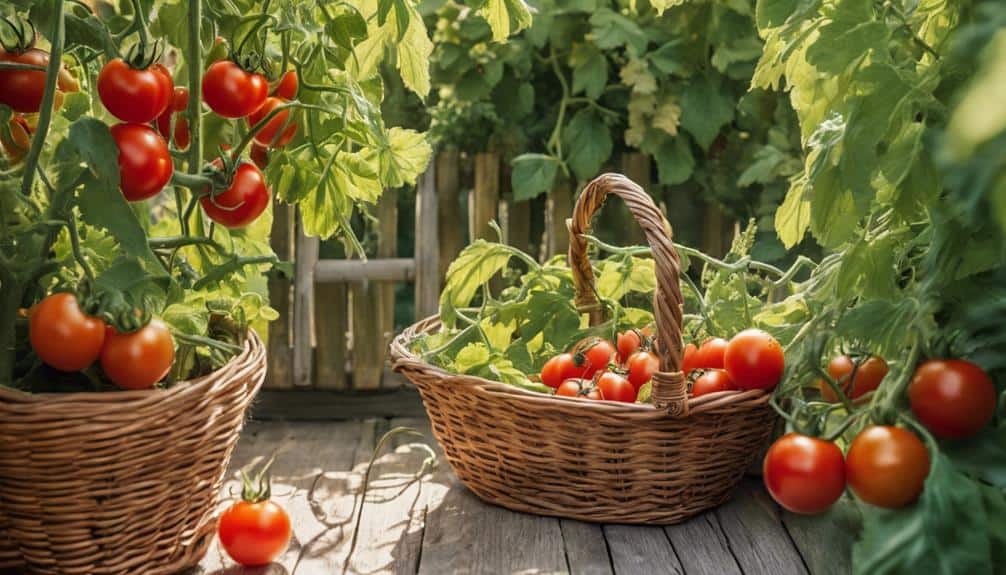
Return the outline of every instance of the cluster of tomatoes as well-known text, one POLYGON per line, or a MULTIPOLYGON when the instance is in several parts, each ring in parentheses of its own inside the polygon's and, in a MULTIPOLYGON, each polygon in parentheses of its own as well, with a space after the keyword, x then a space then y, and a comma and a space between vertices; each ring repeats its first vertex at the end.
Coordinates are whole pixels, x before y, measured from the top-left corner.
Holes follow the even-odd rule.
POLYGON ((31 309, 29 317, 29 338, 36 355, 46 364, 60 371, 73 372, 86 369, 97 361, 109 380, 123 389, 136 390, 151 388, 168 374, 175 357, 174 341, 167 326, 159 320, 153 319, 136 331, 120 333, 101 319, 87 315, 80 307, 76 297, 69 293, 56 293, 46 297, 31 309))
MULTIPOLYGON (((579 343, 569 352, 554 356, 545 363, 539 377, 544 384, 555 389, 555 395, 632 403, 637 401, 641 390, 658 370, 661 363, 652 348, 652 333, 647 329, 633 329, 617 335, 617 346, 606 340, 592 338, 579 343)), ((778 384, 784 369, 783 351, 778 342, 763 330, 749 329, 739 333, 729 341, 722 338, 710 338, 701 345, 687 344, 684 350, 682 370, 691 383, 691 396, 731 390, 770 389, 778 384)))
MULTIPOLYGON (((909 428, 892 425, 870 425, 861 430, 851 442, 844 456, 840 447, 831 441, 798 433, 788 433, 777 440, 768 450, 763 464, 764 480, 767 489, 779 504, 793 512, 810 514, 823 512, 842 496, 847 486, 861 501, 884 508, 900 508, 913 502, 921 495, 930 467, 930 454, 923 440, 909 428)), ((928 360, 917 367, 907 390, 908 402, 915 419, 936 439, 962 439, 976 434, 993 418, 996 405, 995 387, 988 375, 978 366, 967 360, 928 360)), ((839 356, 829 363, 829 374, 854 403, 861 403, 865 395, 877 388, 889 369, 886 362, 880 357, 870 357, 858 365, 848 356, 839 356)), ((830 385, 821 382, 822 398, 833 402, 837 397, 830 385)))

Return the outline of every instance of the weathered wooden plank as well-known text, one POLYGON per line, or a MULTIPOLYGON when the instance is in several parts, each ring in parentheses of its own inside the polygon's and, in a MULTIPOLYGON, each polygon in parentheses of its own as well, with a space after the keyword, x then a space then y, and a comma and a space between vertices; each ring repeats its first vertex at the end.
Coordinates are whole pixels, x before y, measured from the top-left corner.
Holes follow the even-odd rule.
MULTIPOLYGON (((274 274, 268 280, 270 305, 278 311, 279 317, 269 324, 267 349, 268 353, 268 371, 265 387, 275 389, 292 388, 292 292, 290 279, 274 274)), ((272 248, 279 259, 291 262, 294 258, 294 241, 293 208, 288 204, 277 201, 273 203, 273 221, 270 240, 272 248)))
POLYGON ((673 547, 685 573, 689 575, 742 575, 742 571, 731 551, 730 546, 714 512, 708 512, 680 524, 664 527, 665 532, 673 547))
POLYGON ((643 575, 684 574, 685 572, 677 558, 669 540, 661 527, 652 527, 617 525, 605 525, 603 529, 616 575, 643 575))
POLYGON ((558 254, 564 254, 568 251, 569 235, 566 220, 571 217, 573 206, 573 187, 566 179, 558 183, 549 193, 546 205, 546 225, 545 254, 546 258, 558 254))
POLYGON ((498 154, 486 152, 475 154, 474 173, 475 183, 469 202, 469 236, 472 241, 478 239, 497 240, 497 235, 490 226, 490 222, 498 220, 498 209, 500 198, 500 159, 498 154))
MULTIPOLYGON (((398 210, 397 205, 398 193, 394 190, 387 190, 378 203, 377 215, 379 222, 379 236, 377 254, 379 258, 391 258, 397 255, 398 235, 398 210)), ((388 346, 393 336, 395 311, 395 285, 381 282, 377 286, 377 290, 379 306, 375 324, 380 331, 376 340, 379 351, 381 374, 378 381, 383 381, 388 346)))
POLYGON ((777 506, 772 501, 758 481, 750 479, 741 483, 732 500, 716 510, 717 517, 732 550, 745 575, 779 575, 783 573, 795 575, 806 574, 807 568, 781 522, 777 506))
POLYGON ((572 520, 561 519, 560 524, 568 568, 571 575, 613 575, 610 557, 601 525, 572 520))
POLYGON ((844 500, 837 503, 825 514, 811 516, 782 511, 783 523, 811 573, 815 575, 847 574, 852 572, 851 557, 851 548, 860 529, 860 517, 851 501, 844 500))
POLYGON ((294 288, 293 337, 293 386, 312 386, 314 382, 313 369, 314 333, 313 329, 314 309, 314 271, 319 255, 319 238, 306 236, 298 217, 294 288))
POLYGON ((348 286, 344 283, 319 283, 316 276, 315 293, 315 335, 316 339, 315 354, 315 384, 318 389, 346 389, 347 335, 349 327, 348 286))
POLYGON ((456 224, 460 219, 460 209, 457 203, 457 166, 455 153, 455 161, 453 165, 453 189, 450 193, 454 203, 453 220, 447 219, 441 220, 446 224, 440 227, 438 219, 446 217, 443 211, 438 214, 439 190, 441 162, 439 155, 435 167, 428 170, 422 177, 417 188, 415 231, 415 310, 416 318, 424 318, 437 312, 441 280, 446 268, 441 268, 441 258, 446 256, 451 262, 460 250, 461 238, 461 226, 456 224))
MULTIPOLYGON (((430 232, 429 238, 437 238, 439 256, 437 264, 438 278, 442 281, 449 265, 460 252, 464 244, 464 228, 459 224, 463 219, 461 209, 459 152, 455 147, 438 153, 435 162, 435 171, 433 175, 436 217, 431 216, 428 202, 417 201, 417 250, 420 244, 418 235, 430 232), (427 216, 433 223, 443 223, 435 228, 431 228, 427 216), (424 216, 423 222, 418 221, 424 216)), ((419 191, 420 200, 429 198, 428 189, 429 182, 424 178, 419 191)))
POLYGON ((410 281, 416 277, 416 264, 413 258, 381 258, 380 259, 356 260, 320 260, 315 267, 315 280, 317 284, 360 281, 389 282, 397 282, 410 281))
POLYGON ((332 545, 344 539, 345 526, 333 528, 319 521, 307 498, 307 493, 318 474, 325 472, 325 479, 319 481, 318 498, 323 501, 322 511, 329 514, 329 523, 334 524, 344 517, 348 525, 353 506, 352 501, 355 476, 352 470, 361 452, 369 452, 374 440, 374 421, 341 423, 250 423, 245 429, 234 453, 228 478, 223 488, 223 499, 241 490, 236 471, 255 460, 263 460, 275 452, 276 460, 272 468, 273 498, 290 514, 293 532, 290 548, 268 570, 236 568, 217 542, 212 545, 207 556, 201 563, 201 573, 216 575, 247 575, 265 573, 292 573, 295 568, 298 575, 325 575, 342 572, 338 555, 330 552, 332 545))
POLYGON ((425 414, 419 394, 409 385, 387 390, 361 391, 281 390, 265 390, 260 393, 253 407, 252 415, 256 420, 271 421, 275 420, 294 421, 336 421, 361 418, 378 417, 417 417, 425 414))

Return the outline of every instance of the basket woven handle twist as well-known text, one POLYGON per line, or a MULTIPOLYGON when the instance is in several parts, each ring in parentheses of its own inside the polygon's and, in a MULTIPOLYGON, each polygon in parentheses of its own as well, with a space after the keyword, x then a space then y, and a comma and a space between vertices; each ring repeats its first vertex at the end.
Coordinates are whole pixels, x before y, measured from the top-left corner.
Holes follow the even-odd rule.
POLYGON ((688 400, 685 376, 681 371, 682 340, 681 333, 683 300, 679 284, 680 261, 672 241, 672 229, 649 195, 637 184, 623 175, 608 173, 600 176, 587 184, 576 203, 569 226, 570 242, 568 257, 576 289, 576 305, 581 312, 588 313, 593 326, 603 321, 604 311, 596 296, 594 272, 587 253, 588 244, 583 235, 589 233, 593 216, 602 205, 609 194, 615 194, 623 200, 644 232, 655 261, 657 284, 653 303, 657 332, 657 351, 660 361, 660 370, 653 375, 651 397, 654 405, 667 410, 670 415, 687 416, 688 400))

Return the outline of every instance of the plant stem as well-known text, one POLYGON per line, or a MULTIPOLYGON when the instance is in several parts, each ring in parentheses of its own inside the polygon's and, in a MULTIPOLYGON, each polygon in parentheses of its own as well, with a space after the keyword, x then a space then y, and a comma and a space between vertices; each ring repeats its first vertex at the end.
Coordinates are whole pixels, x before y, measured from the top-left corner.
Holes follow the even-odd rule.
POLYGON ((175 237, 155 238, 149 238, 148 245, 153 249, 174 249, 186 246, 197 245, 206 245, 210 246, 215 250, 221 253, 227 252, 219 243, 207 237, 195 236, 173 236, 175 237))
POLYGON ((23 63, 2 61, 4 62, 0 62, 0 70, 16 70, 39 71, 46 71, 45 67, 33 64, 29 64, 23 63))
POLYGON ((202 0, 191 0, 189 4, 188 19, 188 44, 185 55, 188 74, 189 99, 186 113, 188 117, 190 128, 190 136, 189 157, 187 170, 190 175, 200 175, 202 167, 203 145, 201 134, 201 104, 202 100, 201 89, 202 63, 202 54, 200 42, 201 37, 200 30, 202 19, 202 0))
POLYGON ((213 181, 209 178, 200 174, 194 174, 175 171, 172 176, 171 183, 178 186, 184 186, 195 192, 207 186, 213 186, 213 181))
POLYGON ((24 172, 21 187, 21 195, 26 196, 30 195, 42 148, 47 137, 52 117, 58 74, 62 64, 62 58, 65 36, 65 24, 63 10, 64 0, 54 0, 52 9, 54 15, 52 23, 50 57, 46 72, 45 89, 40 107, 37 127, 28 153, 25 159, 24 172))
POLYGON ((81 250, 77 219, 71 207, 67 214, 68 223, 67 228, 70 237, 72 253, 80 266, 82 267, 88 279, 93 283, 95 279, 95 275, 92 269, 85 259, 81 250))

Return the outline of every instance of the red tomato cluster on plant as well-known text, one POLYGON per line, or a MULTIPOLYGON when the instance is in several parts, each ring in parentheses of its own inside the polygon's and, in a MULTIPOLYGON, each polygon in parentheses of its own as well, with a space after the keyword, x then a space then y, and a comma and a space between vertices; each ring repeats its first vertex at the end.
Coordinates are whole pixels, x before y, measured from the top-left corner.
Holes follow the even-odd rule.
POLYGON ((54 293, 34 306, 29 315, 29 339, 36 354, 44 363, 60 371, 71 372, 84 370, 99 360, 102 370, 110 381, 123 388, 132 390, 149 389, 166 376, 175 360, 174 342, 167 325, 154 318, 145 326, 136 331, 120 334, 101 319, 87 315, 80 307, 76 297, 69 293, 54 293))
MULTIPOLYGON (((39 112, 45 89, 46 75, 45 71, 26 69, 0 69, 0 102, 12 108, 15 112, 33 114, 39 112)), ((32 65, 44 68, 49 65, 49 52, 29 46, 26 50, 9 52, 0 47, 0 62, 32 65)), ((62 92, 75 92, 79 90, 79 83, 66 68, 61 68, 57 78, 57 91, 54 104, 57 108, 62 98, 62 92)))
MULTIPOLYGON (((837 383, 845 395, 854 400, 859 398, 877 389, 889 370, 887 362, 879 356, 871 356, 857 363, 854 359, 847 355, 839 355, 832 359, 828 366, 827 371, 832 380, 837 383)), ((822 397, 825 401, 832 402, 838 401, 838 397, 830 385, 822 379, 818 383, 822 397)))

